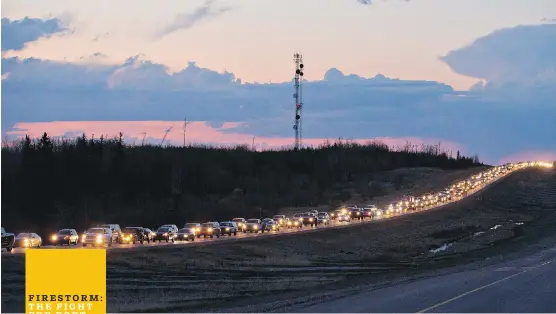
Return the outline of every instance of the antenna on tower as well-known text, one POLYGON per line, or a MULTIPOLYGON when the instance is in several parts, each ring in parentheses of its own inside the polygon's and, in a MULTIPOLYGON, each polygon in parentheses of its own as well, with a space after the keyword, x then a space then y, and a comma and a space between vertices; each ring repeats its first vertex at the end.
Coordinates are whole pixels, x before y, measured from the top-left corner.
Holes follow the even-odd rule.
POLYGON ((294 87, 295 91, 293 95, 295 102, 295 120, 293 128, 295 132, 295 138, 294 151, 298 151, 302 144, 302 124, 301 113, 303 105, 302 94, 302 80, 304 68, 303 60, 301 54, 295 52, 294 57, 295 68, 294 83, 294 87))
POLYGON ((165 139, 170 131, 172 130, 174 126, 171 126, 170 128, 165 131, 165 134, 161 142, 161 146, 160 144, 161 148, 163 144, 165 140, 165 139))
POLYGON ((186 117, 184 118, 183 131, 183 145, 185 148, 186 144, 186 131, 187 125, 191 122, 188 122, 186 117))

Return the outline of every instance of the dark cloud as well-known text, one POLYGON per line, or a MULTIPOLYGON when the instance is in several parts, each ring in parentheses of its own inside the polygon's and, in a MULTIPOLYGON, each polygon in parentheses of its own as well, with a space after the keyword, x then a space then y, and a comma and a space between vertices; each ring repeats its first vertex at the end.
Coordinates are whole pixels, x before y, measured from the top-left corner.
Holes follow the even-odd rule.
POLYGON ((154 37, 156 38, 160 38, 178 30, 188 29, 201 22, 208 19, 213 18, 231 10, 231 7, 215 7, 215 0, 207 0, 203 5, 199 7, 194 11, 190 13, 181 13, 177 15, 172 23, 166 26, 155 32, 154 37))
POLYGON ((23 20, 11 20, 7 18, 2 18, 1 23, 1 51, 14 50, 19 50, 23 49, 26 43, 34 41, 42 37, 50 36, 54 34, 63 32, 69 30, 63 26, 60 20, 56 18, 45 20, 25 17, 23 20))
POLYGON ((439 58, 451 67, 453 71, 463 75, 484 79, 487 83, 486 87, 500 87, 507 86, 513 89, 517 86, 536 86, 546 84, 553 86, 556 81, 556 24, 519 26, 499 30, 478 39, 467 46, 450 52, 446 56, 439 58))

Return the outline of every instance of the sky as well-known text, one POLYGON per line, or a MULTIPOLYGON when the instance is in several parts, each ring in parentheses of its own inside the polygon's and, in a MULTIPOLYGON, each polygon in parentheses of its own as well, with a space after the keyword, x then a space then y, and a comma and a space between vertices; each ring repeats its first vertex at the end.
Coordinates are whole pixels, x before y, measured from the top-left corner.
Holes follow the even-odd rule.
POLYGON ((254 144, 261 148, 292 144, 294 107, 292 77, 294 52, 303 53, 305 68, 303 123, 304 144, 317 144, 327 139, 343 138, 361 141, 379 138, 394 147, 408 140, 416 144, 441 142, 446 149, 479 155, 485 162, 496 163, 537 156, 556 160, 556 1, 549 0, 220 0, 156 1, 152 0, 88 1, 54 1, 2 0, 2 140, 28 133, 37 136, 46 131, 50 134, 72 136, 79 133, 116 135, 118 128, 132 142, 141 142, 145 131, 147 141, 159 142, 169 127, 168 142, 183 143, 183 118, 190 120, 186 138, 187 142, 225 144, 254 144))

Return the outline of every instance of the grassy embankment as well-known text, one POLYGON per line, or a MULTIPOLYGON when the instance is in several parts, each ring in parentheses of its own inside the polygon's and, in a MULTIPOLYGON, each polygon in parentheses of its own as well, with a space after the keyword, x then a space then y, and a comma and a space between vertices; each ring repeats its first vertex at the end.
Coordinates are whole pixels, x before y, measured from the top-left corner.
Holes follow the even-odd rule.
MULTIPOLYGON (((242 305, 237 310, 249 311, 265 309, 246 306, 262 302, 273 308, 307 298, 311 293, 337 289, 359 283, 368 283, 404 276, 418 271, 460 263, 510 250, 515 250, 556 232, 553 222, 556 217, 556 171, 536 169, 517 172, 473 196, 442 208, 381 222, 347 228, 244 242, 216 244, 204 247, 161 250, 154 252, 131 252, 127 254, 108 254, 108 281, 109 311, 179 311, 212 310, 233 305, 242 305), (434 254, 428 251, 447 243, 454 243, 445 251, 434 254), (502 227, 490 229, 498 224, 502 227)), ((15 305, 16 295, 23 294, 22 257, 2 258, 2 280, 3 298, 15 305)))

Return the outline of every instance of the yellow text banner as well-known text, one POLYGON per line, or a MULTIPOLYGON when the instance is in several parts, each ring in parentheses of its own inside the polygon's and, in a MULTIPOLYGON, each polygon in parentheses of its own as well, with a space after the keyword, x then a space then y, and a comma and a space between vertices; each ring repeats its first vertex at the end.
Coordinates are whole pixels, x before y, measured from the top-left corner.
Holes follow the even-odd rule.
POLYGON ((102 249, 85 249, 81 250, 57 249, 47 249, 37 250, 29 249, 26 253, 26 314, 106 314, 106 251, 102 249))

